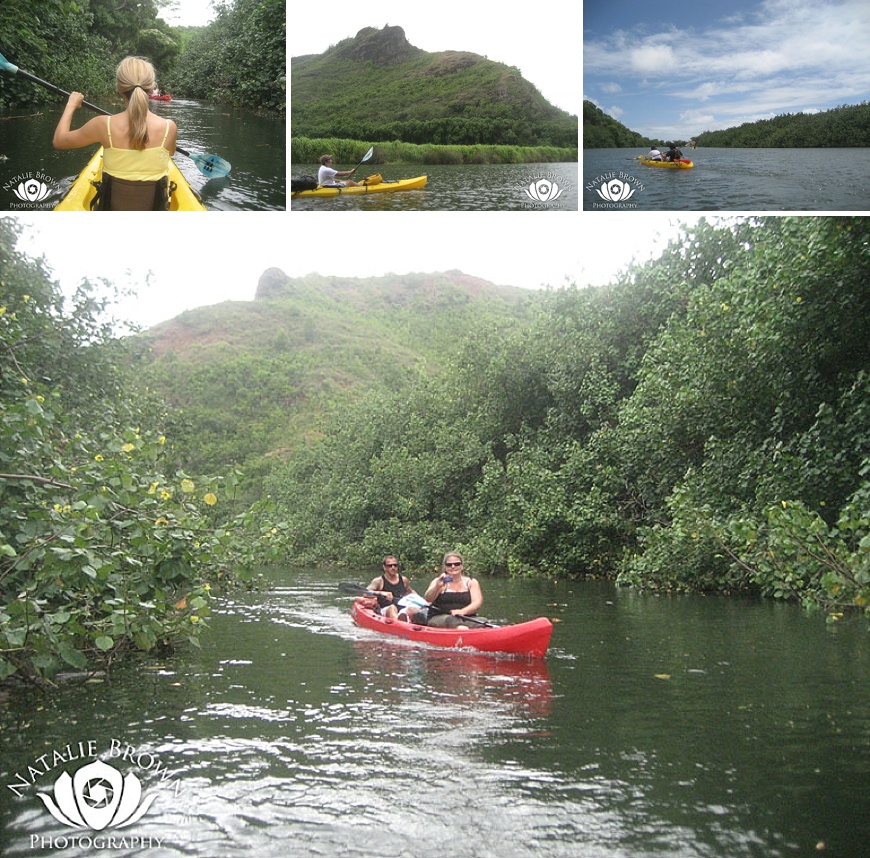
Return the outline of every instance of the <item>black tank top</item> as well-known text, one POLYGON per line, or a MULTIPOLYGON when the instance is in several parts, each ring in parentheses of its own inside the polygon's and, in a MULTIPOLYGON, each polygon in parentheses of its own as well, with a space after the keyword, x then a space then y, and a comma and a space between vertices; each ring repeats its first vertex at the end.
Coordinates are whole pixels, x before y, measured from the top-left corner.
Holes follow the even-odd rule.
POLYGON ((452 610, 464 608, 470 605, 471 601, 471 596, 468 583, 466 580, 466 590, 458 592, 445 590, 432 602, 433 606, 441 611, 449 613, 452 610))
POLYGON ((390 583, 382 574, 381 579, 382 585, 381 589, 391 592, 394 598, 392 602, 388 601, 384 596, 379 595, 378 598, 379 607, 385 607, 389 605, 396 605, 399 599, 409 592, 409 588, 406 586, 404 577, 400 575, 396 583, 390 583))

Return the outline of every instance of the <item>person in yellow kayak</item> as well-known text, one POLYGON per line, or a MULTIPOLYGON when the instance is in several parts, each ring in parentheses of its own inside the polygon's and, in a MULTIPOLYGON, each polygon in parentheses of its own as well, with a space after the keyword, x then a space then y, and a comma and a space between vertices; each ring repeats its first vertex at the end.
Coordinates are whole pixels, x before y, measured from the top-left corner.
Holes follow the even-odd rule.
POLYGON ((169 161, 176 148, 178 126, 172 121, 150 113, 148 95, 156 89, 156 75, 153 65, 142 57, 128 56, 118 65, 116 73, 116 89, 125 101, 125 111, 113 116, 99 116, 91 119, 80 128, 71 131, 72 115, 81 107, 84 100, 83 93, 72 92, 54 133, 53 144, 56 149, 72 149, 99 143, 104 147, 103 175, 93 207, 98 210, 169 210, 169 161))
POLYGON ((333 157, 330 155, 323 154, 319 160, 321 165, 318 171, 318 184, 323 187, 354 187, 360 184, 350 179, 344 181, 336 181, 336 177, 350 176, 355 170, 343 171, 337 171, 332 168, 333 157))
POLYGON ((663 161, 663 157, 661 152, 656 146, 652 146, 649 153, 647 155, 645 160, 663 161))
POLYGON ((682 159, 683 156, 681 150, 677 148, 675 143, 671 142, 667 142, 668 150, 664 155, 664 160, 671 162, 682 159))

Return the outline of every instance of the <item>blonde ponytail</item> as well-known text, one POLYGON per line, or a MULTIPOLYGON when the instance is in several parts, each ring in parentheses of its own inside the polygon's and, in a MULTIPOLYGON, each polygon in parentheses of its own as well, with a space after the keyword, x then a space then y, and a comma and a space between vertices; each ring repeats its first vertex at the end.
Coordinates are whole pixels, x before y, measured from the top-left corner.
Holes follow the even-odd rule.
POLYGON ((148 94, 156 88, 156 75, 153 65, 142 57, 128 56, 117 67, 116 78, 116 87, 118 92, 127 98, 127 110, 129 122, 129 135, 131 148, 141 150, 145 148, 148 141, 147 128, 147 118, 149 110, 148 94))

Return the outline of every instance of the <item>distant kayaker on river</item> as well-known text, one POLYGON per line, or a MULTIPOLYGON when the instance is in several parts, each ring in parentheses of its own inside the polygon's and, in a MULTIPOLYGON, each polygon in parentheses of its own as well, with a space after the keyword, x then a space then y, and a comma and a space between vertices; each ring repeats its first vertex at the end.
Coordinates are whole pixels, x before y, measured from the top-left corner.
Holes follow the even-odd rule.
POLYGON ((170 157, 176 151, 177 127, 173 121, 156 116, 149 111, 149 94, 156 89, 156 77, 153 65, 144 59, 130 56, 121 61, 116 70, 116 90, 125 100, 126 110, 116 115, 95 117, 76 130, 70 128, 73 115, 83 104, 83 93, 72 92, 54 134, 53 144, 56 149, 74 149, 98 143, 104 147, 103 178, 98 191, 95 208, 102 210, 167 210, 169 205, 168 177, 170 157), (155 147, 146 145, 159 140, 155 147))
POLYGON ((330 155, 323 154, 319 160, 321 165, 318 172, 318 184, 323 187, 354 187, 360 184, 350 179, 344 181, 336 181, 336 177, 349 176, 354 172, 353 170, 343 171, 337 171, 332 168, 333 157, 330 155))

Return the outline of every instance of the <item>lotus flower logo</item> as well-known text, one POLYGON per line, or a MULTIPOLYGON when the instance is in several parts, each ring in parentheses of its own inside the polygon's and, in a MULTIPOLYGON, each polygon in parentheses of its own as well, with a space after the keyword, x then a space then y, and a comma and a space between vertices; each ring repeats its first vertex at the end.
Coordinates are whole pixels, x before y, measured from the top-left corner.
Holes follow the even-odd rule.
POLYGON ((630 198, 633 194, 635 189, 631 187, 629 183, 617 179, 613 179, 603 184, 596 190, 600 197, 611 202, 621 202, 630 198))
POLYGON ((117 770, 102 761, 97 761, 79 769, 73 778, 65 772, 54 782, 53 797, 45 793, 37 793, 48 810, 57 821, 67 826, 100 831, 108 827, 119 828, 127 826, 139 820, 147 812, 157 795, 148 796, 143 802, 141 786, 137 777, 131 772, 124 779, 117 770))
POLYGON ((559 188, 558 184, 547 179, 539 179, 528 186, 524 191, 530 199, 540 202, 550 202, 559 198, 563 192, 563 189, 559 188))
POLYGON ((49 187, 44 183, 31 178, 20 183, 12 190, 21 201, 33 203, 42 201, 49 194, 49 187))

